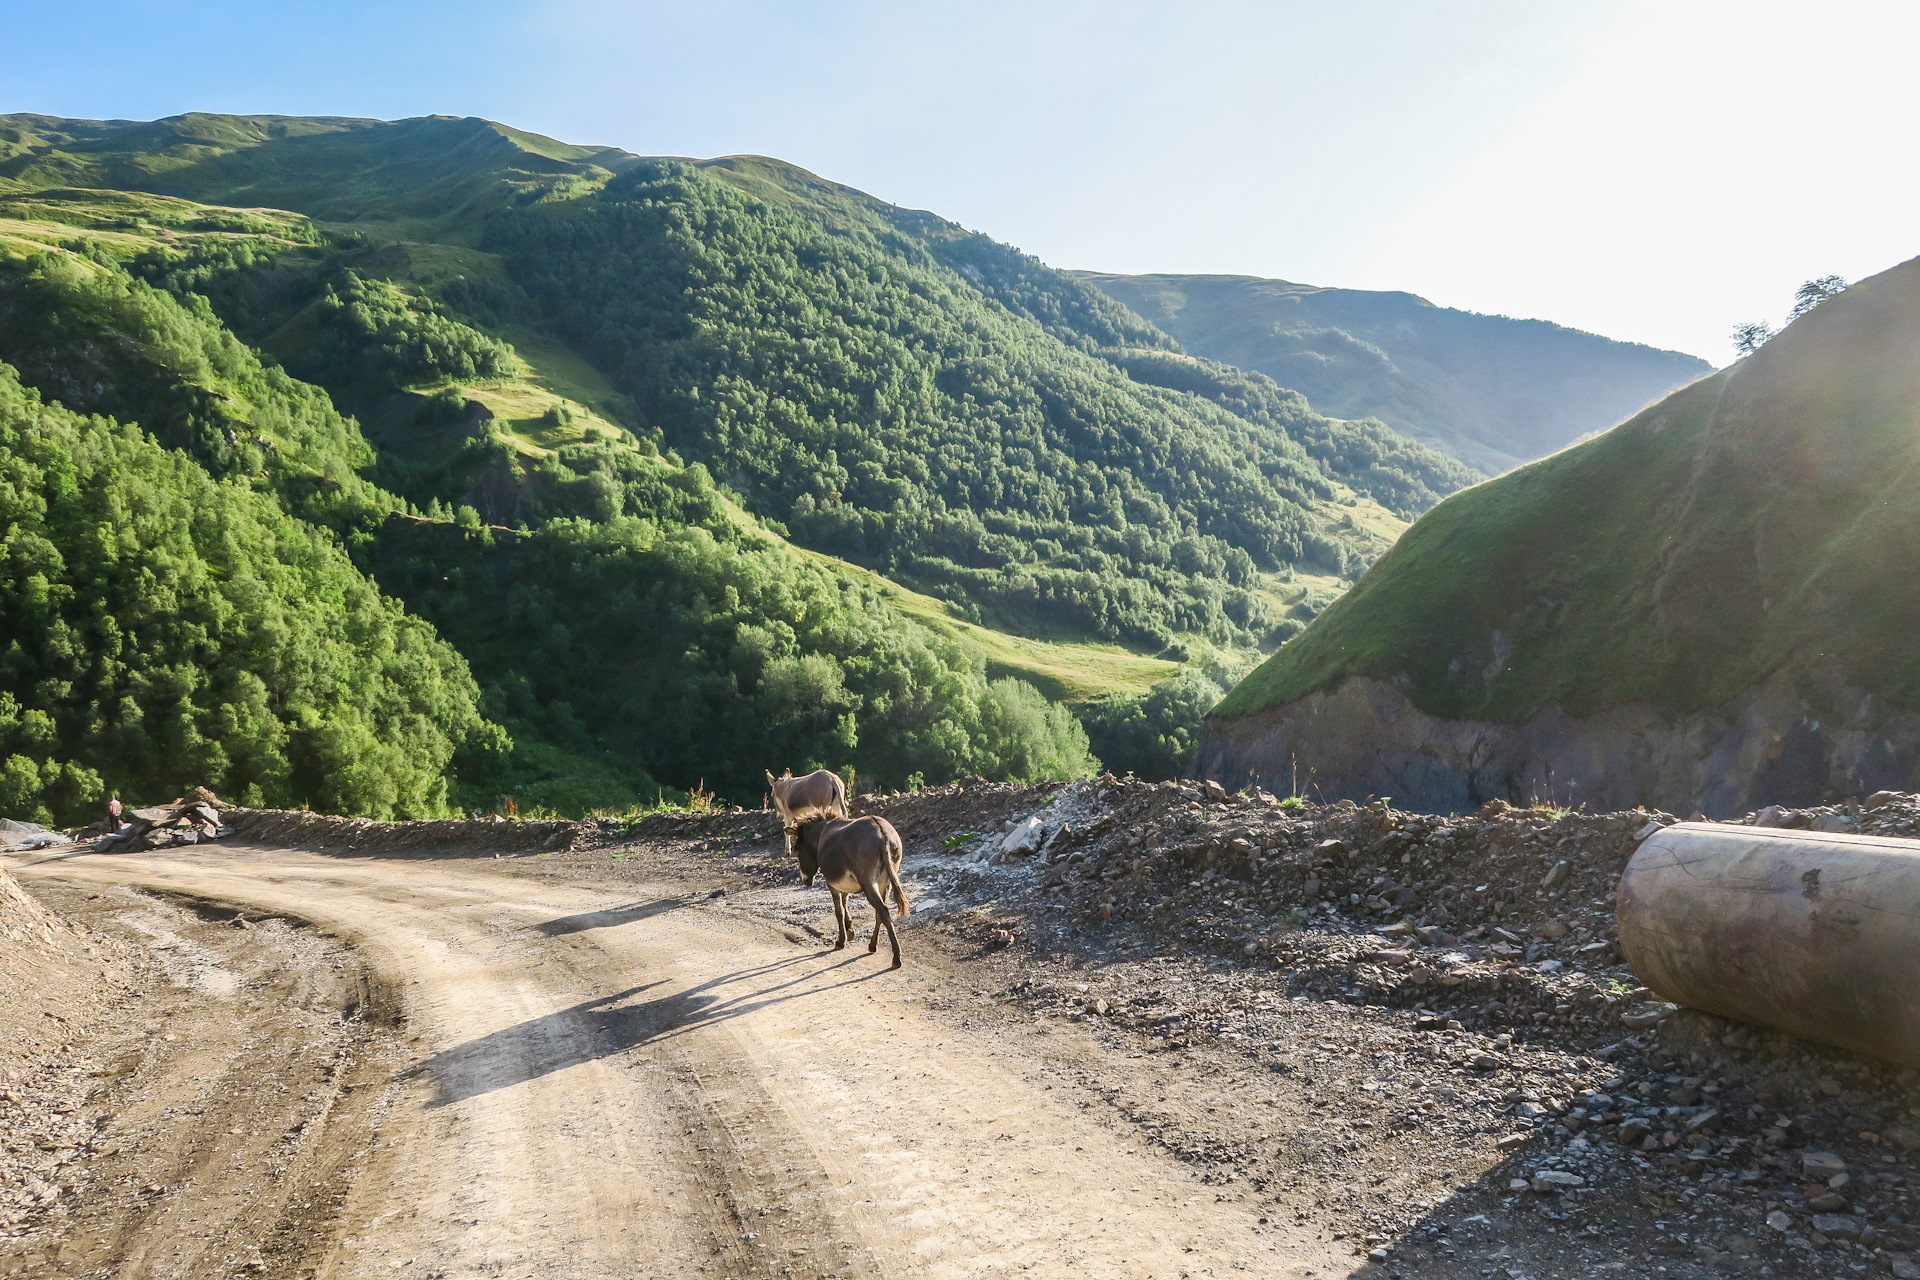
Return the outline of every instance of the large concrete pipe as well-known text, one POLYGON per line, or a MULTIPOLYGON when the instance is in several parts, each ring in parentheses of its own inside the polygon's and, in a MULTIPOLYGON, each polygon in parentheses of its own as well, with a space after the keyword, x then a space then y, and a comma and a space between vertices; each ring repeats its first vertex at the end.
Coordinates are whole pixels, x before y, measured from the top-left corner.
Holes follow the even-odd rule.
POLYGON ((1618 887, 1618 925, 1621 950, 1641 981, 1666 1000, 1740 1021, 1767 1026, 1893 1062, 1920 1066, 1920 842, 1889 838, 1684 822, 1648 836, 1628 864, 1618 887))

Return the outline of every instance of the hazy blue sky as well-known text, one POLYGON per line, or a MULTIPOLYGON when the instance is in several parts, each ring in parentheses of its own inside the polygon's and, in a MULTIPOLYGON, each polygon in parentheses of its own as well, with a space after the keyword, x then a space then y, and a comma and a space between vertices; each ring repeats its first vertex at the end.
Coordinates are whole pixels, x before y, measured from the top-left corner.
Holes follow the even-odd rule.
POLYGON ((1800 281, 1832 271, 1856 279, 1920 252, 1911 61, 1920 7, 1871 4, 1427 2, 1257 3, 758 3, 239 2, 0 3, 0 25, 13 51, 0 75, 0 110, 143 119, 191 110, 398 117, 430 113, 486 116, 570 141, 681 155, 772 153, 900 204, 929 208, 1060 265, 1122 271, 1237 272, 1353 287, 1410 289, 1446 305, 1546 319, 1725 360, 1736 321, 1780 317, 1800 281))

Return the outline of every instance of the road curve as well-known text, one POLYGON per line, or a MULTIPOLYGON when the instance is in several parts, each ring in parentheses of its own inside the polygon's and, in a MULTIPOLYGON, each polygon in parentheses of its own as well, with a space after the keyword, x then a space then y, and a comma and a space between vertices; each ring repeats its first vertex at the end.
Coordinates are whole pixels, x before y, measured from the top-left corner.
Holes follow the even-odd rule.
POLYGON ((167 854, 70 856, 14 865, 16 877, 154 889, 304 918, 355 943, 393 990, 418 1057, 392 1084, 401 1094, 374 1162, 356 1183, 321 1277, 690 1277, 1163 1277, 1244 1274, 1329 1277, 1348 1268, 1302 1232, 1259 1225, 1243 1206, 1220 1202, 1179 1164, 1086 1117, 1072 1089, 1057 1088, 989 1030, 967 1030, 923 1007, 938 977, 887 971, 884 959, 794 941, 769 921, 669 886, 618 893, 499 874, 445 860, 340 857, 299 850, 200 846, 167 854))

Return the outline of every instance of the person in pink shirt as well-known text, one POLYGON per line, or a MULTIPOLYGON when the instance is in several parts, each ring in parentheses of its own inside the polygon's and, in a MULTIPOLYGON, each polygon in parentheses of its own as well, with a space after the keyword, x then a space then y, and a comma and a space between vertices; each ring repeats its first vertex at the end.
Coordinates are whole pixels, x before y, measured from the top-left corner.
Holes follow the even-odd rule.
POLYGON ((116 795, 111 797, 107 805, 110 820, 115 823, 119 822, 122 811, 122 803, 116 795))

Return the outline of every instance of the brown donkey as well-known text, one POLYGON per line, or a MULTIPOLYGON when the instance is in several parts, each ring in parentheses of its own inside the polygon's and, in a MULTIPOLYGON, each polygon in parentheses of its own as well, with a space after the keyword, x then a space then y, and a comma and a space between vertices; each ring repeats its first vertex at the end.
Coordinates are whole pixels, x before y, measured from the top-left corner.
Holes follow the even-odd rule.
POLYGON ((901 954, 896 930, 884 899, 890 889, 901 917, 909 916, 911 909, 897 872, 902 852, 902 839, 892 824, 882 817, 868 816, 855 819, 815 819, 787 828, 792 848, 808 887, 817 874, 824 878, 833 898, 837 930, 835 949, 843 949, 854 935, 847 900, 855 891, 862 892, 874 910, 875 922, 868 953, 876 953, 880 928, 885 927, 892 945, 892 968, 901 968, 901 954))
POLYGON ((827 816, 849 817, 845 782, 831 770, 821 769, 796 779, 789 770, 778 779, 765 770, 772 801, 785 826, 789 828, 812 817, 827 816))

